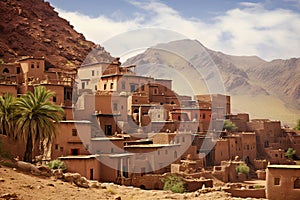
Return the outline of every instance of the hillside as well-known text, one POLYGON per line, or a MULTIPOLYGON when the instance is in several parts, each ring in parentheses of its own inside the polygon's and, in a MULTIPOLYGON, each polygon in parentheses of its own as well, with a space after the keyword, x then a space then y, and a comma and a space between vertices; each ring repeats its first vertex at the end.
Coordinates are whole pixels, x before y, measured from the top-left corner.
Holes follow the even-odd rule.
MULTIPOLYGON (((102 183, 100 188, 81 188, 66 182, 52 178, 35 176, 23 173, 17 169, 16 171, 10 168, 0 166, 0 199, 31 200, 52 199, 79 200, 83 199, 96 200, 109 200, 120 199, 124 200, 137 199, 151 200, 156 199, 197 199, 218 200, 231 199, 231 196, 227 193, 223 191, 215 191, 203 194, 199 192, 195 192, 179 194, 173 193, 169 191, 149 190, 144 190, 137 188, 116 185, 114 184, 102 183)), ((238 200, 243 198, 234 198, 238 200)))
POLYGON ((198 89, 193 91, 196 93, 211 91, 206 88, 208 84, 212 84, 212 80, 217 79, 217 73, 209 73, 213 68, 217 68, 217 70, 220 74, 224 85, 226 93, 232 96, 232 108, 233 112, 249 112, 252 118, 268 118, 276 120, 282 120, 284 124, 294 125, 297 118, 300 118, 300 59, 294 58, 287 60, 276 60, 268 62, 256 56, 233 56, 211 50, 207 48, 197 41, 186 39, 158 45, 148 49, 144 52, 127 60, 126 65, 136 64, 137 66, 154 66, 158 64, 161 66, 166 66, 176 71, 180 68, 186 70, 181 78, 173 73, 169 73, 169 77, 166 76, 165 70, 159 70, 151 71, 146 67, 144 67, 138 72, 142 74, 154 75, 162 78, 172 78, 174 81, 174 88, 180 93, 185 92, 184 88, 180 88, 175 82, 181 83, 187 81, 183 79, 188 79, 192 84, 199 79, 204 79, 201 84, 195 84, 198 89), (191 65, 201 73, 197 75, 193 71, 187 72, 191 69, 191 65))
POLYGON ((106 60, 112 59, 109 53, 99 46, 94 44, 93 42, 87 41, 83 35, 75 31, 68 21, 59 17, 58 14, 50 4, 41 0, 24 0, 20 1, 14 0, 1 0, 0 5, 0 59, 5 62, 13 61, 17 58, 24 56, 28 56, 45 57, 46 61, 46 67, 72 68, 81 65, 88 53, 94 48, 98 48, 101 55, 98 55, 101 59, 106 60))

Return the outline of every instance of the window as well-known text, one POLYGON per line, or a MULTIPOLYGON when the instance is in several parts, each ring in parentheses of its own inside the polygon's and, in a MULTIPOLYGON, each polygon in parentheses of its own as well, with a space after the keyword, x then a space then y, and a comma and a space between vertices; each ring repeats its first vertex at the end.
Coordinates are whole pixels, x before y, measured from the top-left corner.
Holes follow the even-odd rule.
POLYGON ((112 135, 112 125, 105 125, 105 135, 112 135))
POLYGON ((110 89, 113 89, 113 85, 115 84, 111 83, 110 85, 110 89))
POLYGON ((71 155, 79 155, 79 149, 71 149, 71 155))
POLYGON ((157 151, 158 155, 160 155, 160 151, 159 150, 157 151))
POLYGON ((58 150, 58 144, 55 144, 55 150, 58 150))
POLYGON ((53 102, 56 102, 57 100, 56 96, 53 96, 53 102))
POLYGON ((185 137, 182 137, 182 141, 184 144, 185 140, 185 137))
POLYGON ((294 189, 300 189, 300 178, 298 177, 294 182, 294 189))
POLYGON ((111 148, 111 153, 114 153, 114 148, 111 148))
POLYGON ((157 117, 160 118, 160 114, 159 113, 157 117))
POLYGON ((104 84, 104 90, 106 90, 107 86, 107 84, 104 84))
POLYGON ((77 129, 72 129, 72 136, 77 136, 77 129))
POLYGON ((97 92, 97 85, 94 86, 96 87, 94 87, 97 92))
POLYGON ((136 85, 134 84, 130 84, 130 92, 135 92, 136 89, 136 85))
POLYGON ((116 111, 118 110, 118 105, 119 104, 115 103, 113 105, 113 110, 116 111))
POLYGON ((60 152, 63 152, 64 148, 62 147, 60 147, 60 152))
POLYGON ((174 151, 174 159, 177 159, 177 151, 174 151))
POLYGON ((8 67, 7 69, 6 67, 3 71, 3 74, 8 73, 9 73, 8 67))
POLYGON ((40 66, 40 63, 38 61, 37 63, 37 68, 41 67, 40 66))
POLYGON ((20 74, 21 72, 21 68, 19 67, 17 67, 17 74, 20 74))
POLYGON ((122 82, 122 90, 125 90, 125 82, 122 82))
POLYGON ((96 75, 95 74, 95 71, 94 70, 90 71, 92 72, 92 76, 96 75))
POLYGON ((141 84, 141 91, 144 91, 145 89, 144 83, 142 86, 141 84))
POLYGON ((274 185, 280 185, 280 178, 274 178, 274 185))
POLYGON ((158 91, 156 87, 154 90, 154 94, 158 94, 158 91))
POLYGON ((82 89, 85 89, 85 82, 82 82, 82 89))
POLYGON ((204 119, 206 118, 206 114, 204 112, 202 116, 203 116, 203 120, 204 119))
POLYGON ((31 68, 34 68, 34 63, 32 63, 31 66, 31 68))

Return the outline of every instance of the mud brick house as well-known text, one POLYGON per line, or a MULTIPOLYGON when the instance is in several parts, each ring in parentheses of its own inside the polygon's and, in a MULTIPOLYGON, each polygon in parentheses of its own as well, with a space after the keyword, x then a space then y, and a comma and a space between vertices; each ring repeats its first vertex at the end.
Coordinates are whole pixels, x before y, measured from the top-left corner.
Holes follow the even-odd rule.
POLYGON ((288 199, 295 200, 299 199, 300 195, 300 166, 298 165, 269 165, 267 168, 266 180, 267 184, 266 191, 266 195, 267 199, 274 200, 288 199))

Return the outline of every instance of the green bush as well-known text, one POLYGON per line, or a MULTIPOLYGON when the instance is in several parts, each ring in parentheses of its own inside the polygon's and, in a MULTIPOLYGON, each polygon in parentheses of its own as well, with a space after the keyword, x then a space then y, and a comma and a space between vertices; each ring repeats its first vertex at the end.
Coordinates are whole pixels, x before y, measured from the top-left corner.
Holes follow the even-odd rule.
POLYGON ((292 148, 287 148, 289 149, 285 152, 285 156, 290 159, 295 159, 296 155, 296 150, 295 150, 292 148))
POLYGON ((250 169, 247 165, 243 164, 239 165, 236 167, 236 173, 240 173, 247 174, 249 173, 250 169))
POLYGON ((162 179, 162 181, 164 184, 164 185, 163 189, 165 190, 169 190, 175 193, 182 193, 186 191, 185 183, 183 182, 181 178, 175 175, 171 175, 167 176, 168 177, 162 179))
POLYGON ((59 169, 66 170, 66 166, 65 166, 64 162, 63 162, 59 160, 53 160, 51 161, 50 161, 48 165, 50 167, 48 168, 55 169, 59 169))

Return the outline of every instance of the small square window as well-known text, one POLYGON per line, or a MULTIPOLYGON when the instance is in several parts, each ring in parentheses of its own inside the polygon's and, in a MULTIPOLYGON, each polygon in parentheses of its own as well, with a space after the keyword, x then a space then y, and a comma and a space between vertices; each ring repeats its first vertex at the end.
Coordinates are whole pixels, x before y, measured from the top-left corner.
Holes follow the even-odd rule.
POLYGON ((274 185, 280 185, 280 178, 274 178, 274 185))
POLYGON ((58 150, 58 144, 55 144, 55 150, 58 150))
POLYGON ((113 85, 115 84, 111 83, 110 85, 110 89, 113 89, 113 85))

